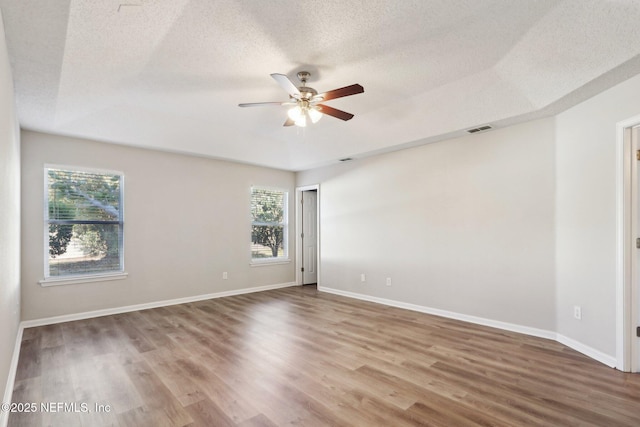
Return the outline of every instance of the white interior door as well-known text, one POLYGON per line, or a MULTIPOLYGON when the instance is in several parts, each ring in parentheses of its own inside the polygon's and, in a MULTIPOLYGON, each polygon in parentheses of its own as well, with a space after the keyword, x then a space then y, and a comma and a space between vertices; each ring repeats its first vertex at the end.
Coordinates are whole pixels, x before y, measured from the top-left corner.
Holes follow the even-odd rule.
POLYGON ((317 248, 318 244, 317 227, 317 190, 302 191, 302 265, 303 269, 302 274, 302 285, 317 283, 317 248))

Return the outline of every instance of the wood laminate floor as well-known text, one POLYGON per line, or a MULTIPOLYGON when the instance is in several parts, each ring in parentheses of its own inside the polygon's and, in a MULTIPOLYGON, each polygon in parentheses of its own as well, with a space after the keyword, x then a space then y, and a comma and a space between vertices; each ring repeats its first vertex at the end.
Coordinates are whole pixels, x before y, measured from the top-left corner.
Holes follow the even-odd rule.
POLYGON ((24 334, 12 402, 36 403, 37 412, 10 414, 9 426, 275 426, 412 426, 417 425, 450 426, 640 426, 640 375, 624 374, 594 361, 558 343, 476 325, 317 292, 314 287, 295 287, 27 329, 24 334))

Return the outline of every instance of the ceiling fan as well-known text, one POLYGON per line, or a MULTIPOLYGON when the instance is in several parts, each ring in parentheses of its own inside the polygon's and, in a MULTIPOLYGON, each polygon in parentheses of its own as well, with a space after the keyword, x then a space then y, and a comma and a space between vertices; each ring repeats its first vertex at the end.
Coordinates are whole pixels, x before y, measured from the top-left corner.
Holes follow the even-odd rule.
POLYGON ((271 76, 279 85, 289 93, 289 101, 280 102, 242 103, 238 105, 242 107, 267 106, 287 106, 291 107, 288 111, 288 117, 283 126, 290 126, 295 125, 301 127, 305 127, 309 121, 316 123, 325 114, 346 121, 354 117, 353 114, 322 104, 325 101, 357 94, 364 92, 364 88, 359 84, 355 84, 341 88, 318 94, 316 90, 305 85, 311 73, 305 71, 301 71, 296 74, 303 86, 298 87, 284 74, 273 73, 271 76))

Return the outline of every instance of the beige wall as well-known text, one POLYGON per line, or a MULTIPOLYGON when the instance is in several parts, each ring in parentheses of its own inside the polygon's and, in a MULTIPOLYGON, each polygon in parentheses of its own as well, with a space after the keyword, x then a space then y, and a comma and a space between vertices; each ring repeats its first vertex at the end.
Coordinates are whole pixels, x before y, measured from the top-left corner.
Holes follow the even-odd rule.
POLYGON ((296 185, 320 184, 321 226, 321 286, 549 331, 555 330, 554 208, 554 119, 544 119, 507 128, 346 163, 332 167, 299 173, 296 185), (385 286, 386 277, 392 277, 392 287, 385 286), (366 274, 366 283, 359 281, 362 273, 366 274))
MULTIPOLYGON (((22 146, 22 316, 25 320, 294 281, 294 264, 260 267, 249 267, 248 191, 251 184, 280 187, 290 190, 290 219, 293 224, 293 187, 321 183, 321 286, 550 331, 611 356, 615 356, 616 284, 616 179, 615 124, 638 114, 639 75, 555 117, 316 170, 294 173, 24 131, 22 146), (37 283, 43 276, 43 164, 52 163, 120 170, 125 173, 126 244, 125 248, 127 280, 43 288, 37 283), (573 305, 582 306, 583 320, 573 320, 573 305), (229 280, 221 280, 222 271, 229 271, 229 280), (392 287, 385 286, 385 278, 392 277, 392 287), (359 280, 362 272, 368 277, 364 284, 359 280)), ((17 328, 18 250, 19 138, 16 134, 10 73, 4 44, 0 42, 0 120, 7 123, 0 138, 0 160, 2 168, 1 261, 9 266, 0 270, 2 301, 0 347, 12 346, 17 328)), ((5 377, 12 351, 0 352, 0 373, 5 377)), ((290 234, 290 255, 294 254, 294 232, 290 234)))
MULTIPOLYGON (((18 125, 15 113, 13 86, 9 61, 6 48, 2 18, 0 12, 0 387, 2 394, 6 392, 5 385, 11 385, 13 379, 8 377, 20 319, 20 143, 18 125)), ((0 414, 0 425, 2 425, 4 414, 0 414)))
POLYGON ((553 331, 560 340, 582 349, 608 363, 616 358, 617 279, 616 260, 617 247, 616 154, 616 123, 640 115, 640 76, 636 76, 556 116, 487 133, 300 173, 296 185, 321 184, 321 212, 322 286, 553 331), (575 305, 582 307, 582 320, 572 317, 575 305), (385 287, 382 280, 391 275, 393 287, 385 287), (367 284, 359 282, 359 273, 367 273, 367 284))
MULTIPOLYGON (((23 320, 70 314, 262 286, 289 283, 295 280, 293 260, 290 264, 250 267, 250 186, 258 185, 282 188, 290 192, 290 218, 293 219, 294 173, 227 162, 24 131, 22 137, 22 278, 23 320), (44 276, 43 234, 44 164, 56 164, 122 171, 125 177, 125 269, 129 276, 124 280, 46 287, 37 284, 44 276), (221 279, 224 271, 228 272, 228 280, 221 279)), ((294 234, 290 233, 290 253, 294 254, 294 234)))
POLYGON ((557 166, 557 236, 557 316, 559 333, 613 356, 616 350, 616 180, 616 123, 640 114, 640 76, 636 76, 580 104, 557 116, 556 150, 557 166), (582 309, 582 320, 573 319, 573 305, 579 305, 582 309))

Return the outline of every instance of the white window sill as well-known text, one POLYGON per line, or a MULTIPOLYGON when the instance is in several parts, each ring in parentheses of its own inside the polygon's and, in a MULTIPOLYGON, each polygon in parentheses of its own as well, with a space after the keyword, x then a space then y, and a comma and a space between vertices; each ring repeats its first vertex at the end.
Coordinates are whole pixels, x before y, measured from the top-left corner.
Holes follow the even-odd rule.
POLYGON ((43 287, 55 286, 96 282, 127 279, 128 273, 124 272, 119 272, 117 273, 103 274, 97 275, 75 276, 66 276, 58 278, 47 278, 39 281, 38 283, 43 287))
POLYGON ((289 259, 273 259, 269 260, 266 260, 262 261, 252 260, 250 264, 251 267, 260 267, 264 266, 281 265, 288 264, 292 261, 289 259))

